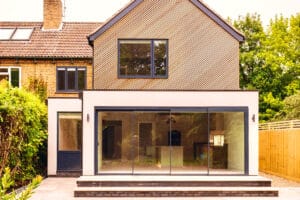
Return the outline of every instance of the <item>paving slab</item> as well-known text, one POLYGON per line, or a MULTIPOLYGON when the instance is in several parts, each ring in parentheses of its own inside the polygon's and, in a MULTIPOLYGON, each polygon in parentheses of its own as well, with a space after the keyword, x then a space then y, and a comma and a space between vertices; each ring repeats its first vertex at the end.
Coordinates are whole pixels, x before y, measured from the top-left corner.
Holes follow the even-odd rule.
MULTIPOLYGON (((137 199, 144 200, 153 200, 158 198, 108 198, 74 198, 74 190, 76 187, 76 182, 77 178, 51 178, 53 177, 44 179, 39 187, 35 189, 35 193, 33 195, 29 200, 89 200, 87 199, 94 200, 101 200, 105 199, 114 200, 139 200, 137 199)), ((165 200, 169 199, 174 200, 194 200, 198 199, 205 200, 239 200, 237 199, 253 200, 300 200, 300 183, 293 182, 291 181, 273 176, 266 175, 267 178, 271 178, 274 182, 274 186, 279 190, 279 197, 218 197, 198 197, 192 198, 194 197, 186 198, 188 197, 182 198, 183 197, 173 198, 168 197, 159 199, 165 200)), ((260 175, 265 175, 264 173, 260 175)))

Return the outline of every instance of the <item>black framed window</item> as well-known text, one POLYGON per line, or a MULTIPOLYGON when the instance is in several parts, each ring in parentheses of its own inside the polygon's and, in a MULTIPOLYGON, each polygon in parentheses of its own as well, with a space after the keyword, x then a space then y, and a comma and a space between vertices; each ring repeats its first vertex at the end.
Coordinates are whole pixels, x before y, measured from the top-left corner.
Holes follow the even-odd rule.
POLYGON ((118 58, 118 74, 120 78, 166 78, 168 73, 168 40, 164 39, 119 39, 118 42, 119 55, 118 58))
POLYGON ((86 68, 84 67, 57 67, 57 91, 75 91, 82 90, 86 88, 86 68))

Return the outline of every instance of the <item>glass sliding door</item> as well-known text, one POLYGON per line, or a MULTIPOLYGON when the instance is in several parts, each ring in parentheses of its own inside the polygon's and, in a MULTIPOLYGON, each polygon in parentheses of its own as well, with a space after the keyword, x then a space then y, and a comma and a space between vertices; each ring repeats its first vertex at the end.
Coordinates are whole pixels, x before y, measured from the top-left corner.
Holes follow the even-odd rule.
POLYGON ((168 144, 168 134, 170 127, 168 120, 170 115, 170 111, 135 111, 135 121, 132 121, 135 125, 133 132, 135 133, 132 147, 134 150, 134 167, 134 173, 137 174, 170 174, 170 150, 168 144))
POLYGON ((247 113, 247 108, 164 108, 156 110, 138 109, 126 110, 98 111, 97 116, 97 154, 97 169, 98 173, 136 174, 182 174, 211 175, 244 174, 247 170, 246 161, 247 113))
POLYGON ((171 129, 169 132, 169 143, 171 151, 171 170, 172 174, 208 174, 208 159, 209 155, 208 142, 208 115, 206 111, 201 112, 199 111, 172 111, 170 123, 171 123, 171 129))
POLYGON ((109 173, 132 174, 132 152, 132 140, 133 136, 132 127, 132 122, 133 112, 108 111, 104 111, 102 112, 98 112, 97 117, 98 126, 97 135, 98 136, 97 159, 98 173, 109 173))
POLYGON ((209 112, 210 120, 210 142, 209 144, 211 153, 209 169, 210 174, 245 174, 245 119, 244 112, 219 112, 209 112))

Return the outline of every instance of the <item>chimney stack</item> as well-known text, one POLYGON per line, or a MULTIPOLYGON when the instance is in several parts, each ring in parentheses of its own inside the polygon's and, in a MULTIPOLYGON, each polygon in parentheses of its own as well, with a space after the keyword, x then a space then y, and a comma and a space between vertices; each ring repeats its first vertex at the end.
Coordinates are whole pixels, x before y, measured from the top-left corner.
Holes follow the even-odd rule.
POLYGON ((58 30, 61 28, 63 15, 62 0, 44 0, 44 4, 43 11, 44 11, 43 16, 44 14, 43 29, 46 30, 58 30))

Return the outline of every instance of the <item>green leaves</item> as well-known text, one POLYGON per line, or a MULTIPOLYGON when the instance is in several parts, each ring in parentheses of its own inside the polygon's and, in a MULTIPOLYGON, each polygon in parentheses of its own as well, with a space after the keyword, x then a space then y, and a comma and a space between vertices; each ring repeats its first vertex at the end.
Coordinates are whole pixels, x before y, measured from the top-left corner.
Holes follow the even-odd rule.
POLYGON ((7 85, 7 83, 0 83, 0 158, 0 177, 2 176, 6 167, 10 167, 12 176, 16 181, 16 183, 21 184, 31 179, 36 175, 37 155, 40 147, 47 137, 46 131, 47 129, 47 106, 40 100, 38 96, 19 88, 13 88, 7 85))
POLYGON ((235 27, 245 34, 246 40, 240 47, 240 87, 243 89, 254 89, 259 90, 260 96, 260 121, 266 121, 275 120, 280 113, 285 103, 283 100, 287 97, 297 93, 300 89, 300 14, 287 19, 281 16, 275 16, 275 18, 271 20, 268 28, 264 30, 258 14, 249 15, 248 13, 245 17, 241 17, 233 23, 235 27))
POLYGON ((8 191, 14 184, 13 178, 11 176, 11 172, 9 168, 5 168, 4 173, 4 174, 0 180, 0 194, 1 200, 26 200, 30 198, 33 191, 39 184, 42 180, 42 177, 40 176, 35 177, 32 181, 26 188, 26 189, 21 192, 20 194, 16 194, 16 192, 15 191, 9 192, 8 191))

